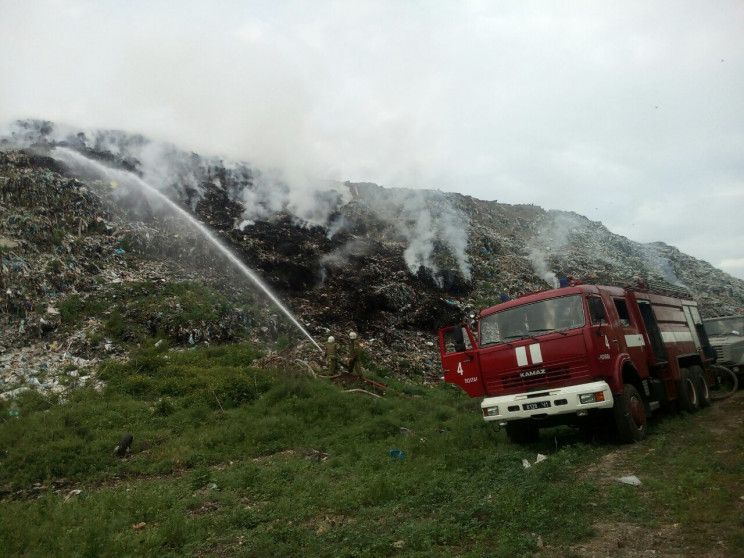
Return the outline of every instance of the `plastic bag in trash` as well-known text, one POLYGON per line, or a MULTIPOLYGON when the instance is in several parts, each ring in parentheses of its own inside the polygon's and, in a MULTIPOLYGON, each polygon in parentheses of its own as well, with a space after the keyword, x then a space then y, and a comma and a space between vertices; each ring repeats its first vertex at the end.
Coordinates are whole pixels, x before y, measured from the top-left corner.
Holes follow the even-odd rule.
POLYGON ((632 476, 627 476, 619 478, 617 480, 622 483, 627 484, 634 486, 639 486, 642 484, 639 478, 634 475, 630 475, 632 476))

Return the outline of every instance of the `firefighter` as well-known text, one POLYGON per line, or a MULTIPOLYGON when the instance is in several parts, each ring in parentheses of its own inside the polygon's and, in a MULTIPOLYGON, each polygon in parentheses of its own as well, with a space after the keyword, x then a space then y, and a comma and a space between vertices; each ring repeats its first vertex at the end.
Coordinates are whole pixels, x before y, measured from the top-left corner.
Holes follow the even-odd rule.
POLYGON ((350 374, 357 374, 361 373, 361 345, 357 338, 357 334, 355 332, 351 332, 349 336, 350 338, 350 359, 348 367, 350 374))
POLYGON ((338 345, 335 340, 334 336, 329 336, 326 344, 325 351, 325 355, 328 360, 329 375, 335 375, 337 371, 338 365, 338 345))

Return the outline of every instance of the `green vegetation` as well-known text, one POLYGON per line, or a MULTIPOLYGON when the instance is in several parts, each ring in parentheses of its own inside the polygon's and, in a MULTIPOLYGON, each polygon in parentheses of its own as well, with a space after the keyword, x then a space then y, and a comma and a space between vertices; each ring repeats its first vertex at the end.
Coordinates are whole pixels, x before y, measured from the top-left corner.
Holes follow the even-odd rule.
MULTIPOLYGON (((139 281, 108 285, 99 292, 86 295, 74 294, 68 296, 57 304, 62 324, 70 328, 79 327, 88 320, 102 318, 104 328, 95 335, 89 333, 88 338, 92 341, 102 341, 105 336, 116 342, 131 345, 145 343, 150 337, 171 338, 186 330, 196 327, 204 328, 206 324, 227 324, 231 331, 229 338, 240 338, 243 332, 236 313, 247 316, 251 315, 251 307, 244 304, 232 304, 225 296, 202 284, 189 282, 164 284, 156 282, 139 281)), ((283 343, 285 347, 290 345, 290 341, 285 334, 283 343)))
POLYGON ((645 481, 641 487, 626 486, 602 477, 601 457, 617 447, 582 442, 567 428, 544 432, 540 444, 526 447, 513 446, 481 420, 477 402, 448 385, 429 387, 398 383, 376 368, 371 376, 390 385, 384 396, 376 398, 309 377, 299 370, 266 371, 249 366, 259 353, 244 344, 179 351, 147 344, 124 363, 106 362, 98 372, 107 387, 70 392, 68 400, 28 393, 17 400, 19 417, 9 417, 10 401, 0 401, 0 526, 0 546, 6 556, 225 556, 532 556, 541 540, 552 549, 567 548, 594 535, 593 524, 600 512, 603 520, 640 525, 679 523, 691 538, 709 541, 714 529, 730 548, 741 548, 741 516, 736 511, 744 469, 732 448, 744 446, 744 433, 732 432, 730 453, 710 451, 710 429, 695 417, 677 416, 658 423, 646 443, 628 447, 626 467, 645 481), (115 457, 113 449, 126 432, 135 435, 128 457, 115 457), (525 469, 521 459, 533 462, 538 451, 549 459, 525 469), (406 453, 394 459, 391 449, 406 453))
POLYGON ((55 228, 52 232, 51 238, 53 245, 58 246, 62 244, 62 242, 66 235, 66 230, 59 228, 55 228))

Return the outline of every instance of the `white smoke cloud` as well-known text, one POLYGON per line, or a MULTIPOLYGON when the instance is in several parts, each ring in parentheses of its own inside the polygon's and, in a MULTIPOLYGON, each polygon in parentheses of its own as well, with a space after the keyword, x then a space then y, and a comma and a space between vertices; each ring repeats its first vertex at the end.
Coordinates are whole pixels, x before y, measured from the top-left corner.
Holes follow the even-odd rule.
POLYGON ((349 228, 350 224, 348 220, 342 215, 336 215, 330 222, 327 229, 326 236, 329 240, 333 238, 336 234, 349 228))
POLYGON ((555 272, 550 268, 549 257, 554 254, 559 254, 569 243, 573 235, 578 235, 585 231, 588 223, 586 219, 575 214, 566 212, 549 211, 545 218, 527 244, 528 253, 527 257, 531 264, 533 269, 538 276, 554 288, 559 287, 559 280, 555 272))
POLYGON ((384 189, 367 184, 362 201, 378 220, 386 224, 394 239, 405 242, 404 258, 409 271, 415 274, 422 267, 429 268, 434 275, 441 269, 437 263, 443 255, 437 252, 440 246, 446 249, 454 260, 456 266, 466 280, 471 280, 471 269, 467 253, 468 241, 468 221, 441 192, 428 190, 384 189))
POLYGON ((355 239, 321 258, 320 262, 322 266, 339 268, 347 264, 350 257, 362 257, 370 253, 372 247, 369 242, 361 239, 355 239))
POLYGON ((412 273, 416 273, 422 266, 436 270, 435 266, 432 264, 431 257, 434 250, 434 242, 436 238, 435 230, 433 226, 431 213, 423 209, 418 212, 412 225, 408 222, 402 221, 399 225, 402 234, 406 237, 407 243, 407 247, 404 252, 404 259, 409 269, 412 273))
POLYGON ((666 245, 653 243, 640 245, 642 254, 645 258, 651 272, 658 275, 667 282, 673 285, 688 288, 677 276, 672 262, 662 253, 662 249, 666 245))
POLYGON ((355 257, 362 257, 368 254, 372 249, 371 243, 361 239, 355 239, 348 242, 341 247, 322 257, 320 261, 320 267, 321 283, 325 283, 328 275, 328 269, 336 270, 348 265, 350 258, 355 257))
POLYGON ((547 258, 545 251, 537 248, 531 248, 528 253, 528 258, 536 274, 553 288, 557 288, 559 285, 559 281, 555 273, 549 269, 547 258))
POLYGON ((52 142, 64 142, 73 147, 108 152, 139 172, 145 181, 170 197, 190 198, 193 212, 199 199, 205 195, 205 186, 210 184, 224 190, 230 199, 240 204, 244 210, 233 226, 243 231, 258 220, 269 219, 284 212, 292 216, 296 226, 326 226, 328 238, 353 225, 350 221, 353 217, 339 213, 340 209, 354 202, 370 212, 387 226, 387 235, 405 245, 404 258, 409 271, 414 274, 424 267, 436 273, 442 260, 442 251, 447 251, 466 281, 472 278, 467 254, 468 240, 466 219, 440 191, 422 190, 387 189, 374 185, 357 185, 303 178, 296 173, 291 181, 285 173, 276 169, 252 168, 245 164, 216 157, 206 157, 185 151, 173 144, 149 140, 143 136, 108 130, 81 130, 68 125, 35 121, 18 121, 10 126, 5 136, 18 146, 27 147, 42 140, 52 142))
POLYGON ((469 282, 472 278, 470 265, 467 254, 468 238, 467 224, 464 216, 455 211, 451 206, 439 216, 438 222, 442 240, 455 258, 458 268, 462 274, 469 282))

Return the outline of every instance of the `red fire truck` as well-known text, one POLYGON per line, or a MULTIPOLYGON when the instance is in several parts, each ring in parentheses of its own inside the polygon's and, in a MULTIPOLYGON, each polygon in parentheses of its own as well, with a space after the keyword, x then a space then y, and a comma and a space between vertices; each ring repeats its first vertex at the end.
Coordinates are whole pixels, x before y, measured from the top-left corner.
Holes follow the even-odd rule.
POLYGON ((647 418, 660 406, 675 405, 689 413, 710 404, 709 386, 715 381, 708 365, 713 361, 696 302, 657 293, 642 282, 634 288, 591 285, 570 282, 568 286, 521 296, 481 311, 475 332, 466 322, 439 331, 440 349, 445 381, 458 385, 472 397, 484 397, 481 406, 484 419, 504 427, 512 442, 521 443, 537 440, 541 427, 565 424, 591 429, 599 424, 613 424, 620 439, 625 442, 641 441, 647 435, 647 418))

